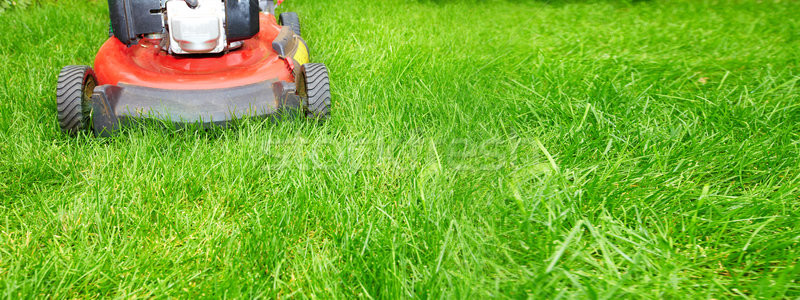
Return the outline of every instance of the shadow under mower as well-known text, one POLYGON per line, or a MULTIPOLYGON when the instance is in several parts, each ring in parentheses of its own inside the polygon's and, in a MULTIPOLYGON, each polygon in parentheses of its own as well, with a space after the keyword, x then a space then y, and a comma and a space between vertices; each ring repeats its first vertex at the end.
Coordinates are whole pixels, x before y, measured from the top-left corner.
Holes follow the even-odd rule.
POLYGON ((108 39, 97 52, 94 68, 87 66, 66 66, 59 73, 57 89, 58 120, 62 131, 69 134, 90 131, 99 136, 109 136, 122 127, 139 121, 154 120, 176 124, 199 124, 206 127, 222 125, 243 117, 271 117, 283 112, 298 111, 310 118, 324 120, 329 117, 331 104, 328 72, 325 64, 309 63, 308 46, 302 37, 298 14, 291 12, 281 13, 277 23, 273 9, 283 1, 257 0, 108 0, 111 24, 108 39))

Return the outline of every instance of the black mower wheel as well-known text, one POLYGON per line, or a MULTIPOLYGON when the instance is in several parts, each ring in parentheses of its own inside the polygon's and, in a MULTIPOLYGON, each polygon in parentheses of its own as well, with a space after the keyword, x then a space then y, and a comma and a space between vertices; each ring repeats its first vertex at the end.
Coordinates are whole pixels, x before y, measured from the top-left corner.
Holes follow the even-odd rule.
POLYGON ((331 99, 329 77, 327 68, 324 64, 318 63, 308 63, 301 66, 301 79, 299 83, 299 94, 304 100, 303 105, 306 117, 319 120, 326 120, 330 117, 331 99))
POLYGON ((66 66, 61 71, 59 75, 57 87, 57 101, 58 119, 61 130, 65 133, 74 135, 82 131, 91 129, 90 119, 91 113, 91 99, 92 93, 97 83, 95 75, 91 67, 85 66, 66 66))
POLYGON ((296 35, 301 36, 301 27, 299 17, 296 12, 284 12, 279 15, 279 23, 284 26, 288 26, 294 31, 296 35))

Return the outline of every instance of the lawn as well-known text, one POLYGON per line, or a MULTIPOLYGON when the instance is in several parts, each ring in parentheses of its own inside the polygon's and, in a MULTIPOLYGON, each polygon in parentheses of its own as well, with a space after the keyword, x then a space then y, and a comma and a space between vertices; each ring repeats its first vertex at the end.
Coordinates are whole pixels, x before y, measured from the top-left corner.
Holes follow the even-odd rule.
POLYGON ((7 298, 193 297, 444 298, 721 298, 800 297, 800 1, 744 1, 454 1, 288 0, 280 11, 298 11, 314 61, 328 64, 332 81, 333 118, 321 125, 299 119, 276 122, 247 120, 229 130, 134 128, 110 138, 61 135, 56 120, 55 90, 57 73, 64 64, 93 64, 94 54, 107 37, 106 1, 52 1, 0 13, 0 267, 0 296, 7 298))

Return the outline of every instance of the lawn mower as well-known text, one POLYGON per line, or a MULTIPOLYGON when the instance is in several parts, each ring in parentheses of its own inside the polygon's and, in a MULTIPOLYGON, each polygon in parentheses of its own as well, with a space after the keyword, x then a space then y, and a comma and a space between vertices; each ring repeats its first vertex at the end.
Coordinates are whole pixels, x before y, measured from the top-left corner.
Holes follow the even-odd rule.
POLYGON ((330 116, 330 96, 328 72, 325 64, 309 63, 308 44, 302 39, 298 14, 290 12, 281 13, 277 22, 273 10, 283 1, 261 0, 109 0, 110 27, 109 38, 97 52, 94 68, 87 66, 66 66, 59 73, 57 89, 58 120, 62 131, 69 134, 87 131, 99 136, 107 136, 130 124, 150 120, 176 125, 199 124, 205 127, 223 126, 243 117, 277 117, 285 112, 297 112, 312 119, 325 120, 330 116))

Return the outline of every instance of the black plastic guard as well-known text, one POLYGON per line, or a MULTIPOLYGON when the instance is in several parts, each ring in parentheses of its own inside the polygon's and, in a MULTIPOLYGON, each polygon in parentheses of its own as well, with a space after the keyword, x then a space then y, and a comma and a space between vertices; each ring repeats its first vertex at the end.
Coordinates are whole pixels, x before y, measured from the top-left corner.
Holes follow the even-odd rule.
POLYGON ((231 121, 245 117, 265 117, 275 115, 282 112, 300 110, 302 105, 300 100, 295 94, 295 83, 273 80, 234 88, 207 90, 170 90, 149 88, 124 84, 99 86, 95 88, 92 98, 93 113, 92 118, 94 133, 99 136, 109 136, 121 128, 141 121, 156 120, 166 123, 171 123, 178 127, 189 124, 197 124, 205 127, 226 125, 231 121))
POLYGON ((226 33, 228 42, 233 42, 248 39, 256 35, 260 31, 259 14, 259 4, 257 0, 225 0, 226 16, 226 33))
POLYGON ((118 38, 122 43, 129 46, 136 43, 139 35, 144 34, 162 32, 162 16, 160 12, 161 8, 160 0, 108 0, 109 12, 114 36, 118 38))

